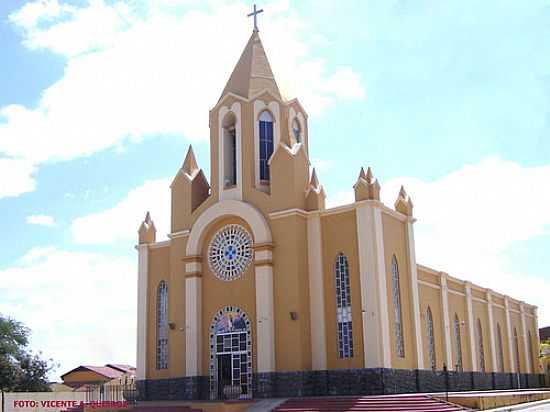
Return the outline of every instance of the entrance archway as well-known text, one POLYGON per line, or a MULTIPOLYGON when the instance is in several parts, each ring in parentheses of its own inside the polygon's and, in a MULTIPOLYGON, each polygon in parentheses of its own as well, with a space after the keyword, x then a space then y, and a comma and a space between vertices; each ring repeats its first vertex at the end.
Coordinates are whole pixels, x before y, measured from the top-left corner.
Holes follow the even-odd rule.
POLYGON ((252 399, 252 348, 251 321, 247 314, 239 308, 234 306, 227 306, 217 312, 211 323, 209 336, 210 344, 210 396, 211 400, 229 398, 252 399))

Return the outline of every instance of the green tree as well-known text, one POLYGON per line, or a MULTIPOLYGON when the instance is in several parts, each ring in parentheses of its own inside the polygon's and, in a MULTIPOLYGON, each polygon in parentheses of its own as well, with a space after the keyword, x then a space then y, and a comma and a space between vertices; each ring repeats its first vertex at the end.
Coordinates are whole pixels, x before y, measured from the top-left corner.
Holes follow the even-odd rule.
POLYGON ((7 391, 50 391, 47 380, 47 375, 54 367, 52 360, 43 360, 39 354, 33 354, 28 347, 29 342, 30 330, 21 323, 13 319, 0 314, 0 389, 7 391))

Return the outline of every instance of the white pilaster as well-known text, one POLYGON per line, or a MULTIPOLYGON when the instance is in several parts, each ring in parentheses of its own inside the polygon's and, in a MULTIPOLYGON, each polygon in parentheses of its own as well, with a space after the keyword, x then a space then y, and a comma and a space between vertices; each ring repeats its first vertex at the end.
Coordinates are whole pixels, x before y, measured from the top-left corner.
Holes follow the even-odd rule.
POLYGON ((418 278, 416 258, 415 248, 414 231, 413 227, 414 219, 409 217, 406 224, 407 226, 407 248, 410 272, 410 290, 413 320, 413 330, 417 362, 416 365, 417 369, 423 369, 424 367, 421 321, 420 312, 420 302, 418 286, 418 278))
POLYGON ((530 360, 529 352, 530 348, 530 344, 528 338, 527 326, 526 323, 525 308, 523 303, 521 303, 520 306, 521 326, 522 330, 524 353, 524 359, 526 367, 525 373, 531 373, 532 367, 530 360))
POLYGON ((504 299, 505 307, 506 329, 507 336, 509 360, 510 368, 510 372, 519 372, 516 369, 515 354, 514 356, 515 350, 515 344, 511 326, 510 310, 509 305, 509 300, 506 295, 504 299))
POLYGON ((309 280, 310 296, 311 341, 312 363, 312 370, 327 370, 326 332, 324 294, 322 242, 321 235, 321 224, 319 214, 312 214, 308 216, 307 224, 309 280))
POLYGON ((273 273, 271 264, 263 264, 255 267, 256 289, 256 305, 257 327, 257 368, 258 372, 271 372, 275 371, 274 313, 273 294, 273 273))
POLYGON ((465 286, 467 305, 467 317, 469 336, 472 371, 479 371, 479 366, 477 363, 476 338, 476 333, 474 317, 473 310, 472 291, 470 282, 465 282, 465 286))
POLYGON ((356 210, 359 257, 359 266, 361 290, 362 328, 364 348, 365 367, 380 367, 391 368, 390 340, 386 286, 386 276, 382 221, 381 210, 378 204, 365 203, 358 206, 356 210))
POLYGON ((443 326, 445 343, 446 359, 446 364, 449 369, 453 368, 452 354, 451 337, 451 330, 449 318, 448 290, 448 286, 447 279, 448 275, 443 272, 440 273, 441 289, 441 297, 443 326))
POLYGON ((186 312, 185 310, 186 328, 185 332, 186 350, 186 376, 200 376, 201 344, 201 328, 202 324, 201 319, 201 315, 202 279, 199 274, 193 274, 193 276, 186 277, 185 294, 186 298, 185 303, 186 312))
POLYGON ((141 244, 137 246, 138 252, 138 289, 137 318, 137 352, 136 375, 136 380, 142 380, 146 379, 147 339, 147 321, 148 303, 147 299, 148 281, 148 244, 141 244))
POLYGON ((491 354, 492 366, 492 371, 498 372, 497 359, 496 343, 495 336, 495 328, 493 312, 493 306, 492 295, 490 290, 488 290, 486 296, 488 304, 487 305, 489 325, 489 333, 491 354))

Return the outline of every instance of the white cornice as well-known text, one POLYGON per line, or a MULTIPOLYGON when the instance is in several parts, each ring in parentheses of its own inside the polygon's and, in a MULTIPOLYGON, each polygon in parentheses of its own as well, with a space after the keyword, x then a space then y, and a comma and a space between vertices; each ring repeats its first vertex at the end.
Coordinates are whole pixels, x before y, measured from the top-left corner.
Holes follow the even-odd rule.
POLYGON ((166 240, 162 241, 149 244, 149 248, 152 249, 156 249, 166 247, 170 245, 171 241, 172 240, 166 240))
POLYGON ((170 239, 174 239, 182 237, 186 237, 189 236, 190 232, 191 231, 187 229, 180 231, 171 233, 167 235, 170 239))

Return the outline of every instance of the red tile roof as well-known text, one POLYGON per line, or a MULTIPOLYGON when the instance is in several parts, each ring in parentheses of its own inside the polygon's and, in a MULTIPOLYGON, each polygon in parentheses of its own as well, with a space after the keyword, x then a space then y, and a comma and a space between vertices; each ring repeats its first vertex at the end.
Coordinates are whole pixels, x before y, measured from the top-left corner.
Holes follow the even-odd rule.
POLYGON ((85 370, 92 371, 102 376, 112 379, 118 378, 126 373, 132 374, 136 369, 129 365, 117 364, 108 364, 104 366, 97 366, 83 365, 71 370, 65 374, 61 375, 61 379, 62 378, 70 373, 78 371, 83 371, 85 370))

